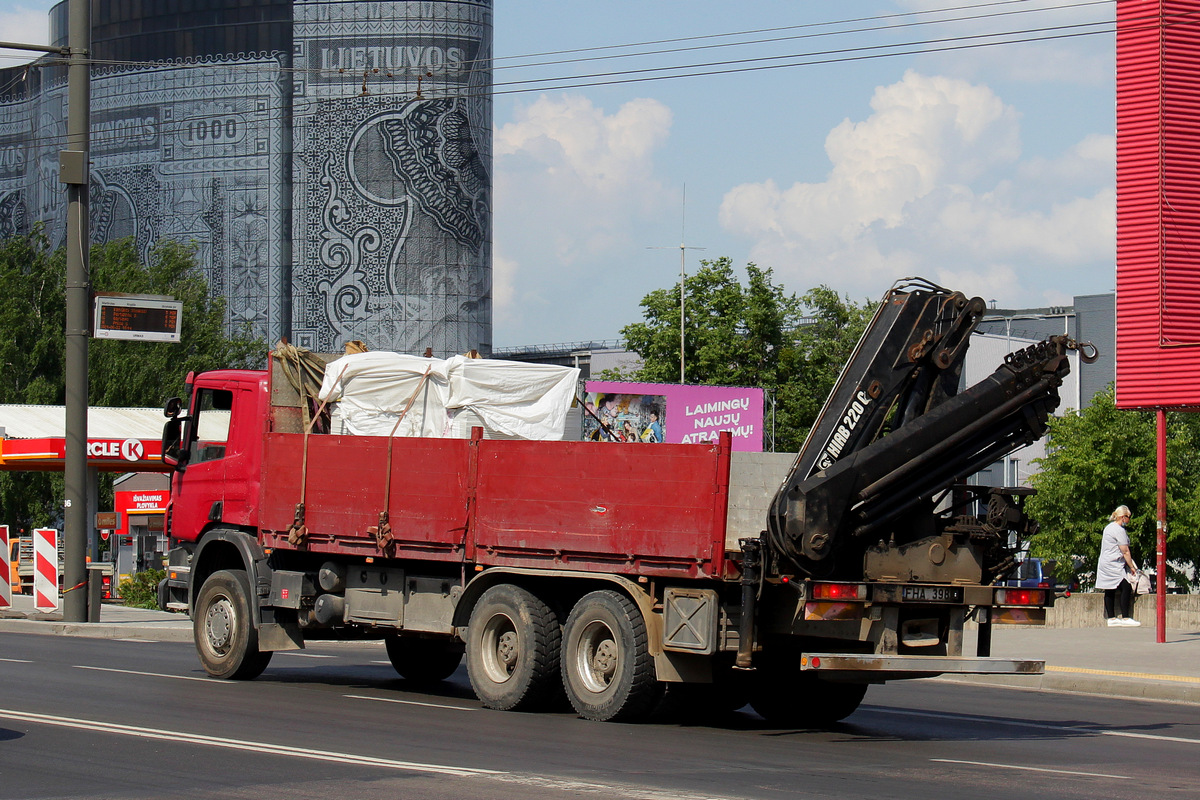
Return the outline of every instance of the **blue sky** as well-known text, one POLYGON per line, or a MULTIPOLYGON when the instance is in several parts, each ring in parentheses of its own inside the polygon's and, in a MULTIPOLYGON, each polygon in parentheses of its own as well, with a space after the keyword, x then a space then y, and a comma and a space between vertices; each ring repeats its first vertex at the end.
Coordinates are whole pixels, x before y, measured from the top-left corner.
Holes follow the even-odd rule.
MULTIPOLYGON (((686 185, 686 242, 689 273, 701 258, 726 257, 774 269, 775 279, 797 294, 823 283, 857 300, 877 298, 897 278, 919 275, 1008 307, 1067 304, 1074 295, 1112 291, 1115 282, 1114 3, 1085 0, 843 0, 835 3, 812 0, 685 0, 570 2, 559 0, 497 0, 495 12, 495 345, 506 346, 616 338, 622 326, 641 318, 638 302, 648 291, 677 282, 686 185), (812 61, 827 63, 659 80, 595 84, 663 74, 638 70, 706 64, 680 71, 705 72, 812 61), (943 48, 1020 38, 1041 40, 985 47, 943 48)), ((45 41, 47 1, 0 0, 0 41, 45 41)))

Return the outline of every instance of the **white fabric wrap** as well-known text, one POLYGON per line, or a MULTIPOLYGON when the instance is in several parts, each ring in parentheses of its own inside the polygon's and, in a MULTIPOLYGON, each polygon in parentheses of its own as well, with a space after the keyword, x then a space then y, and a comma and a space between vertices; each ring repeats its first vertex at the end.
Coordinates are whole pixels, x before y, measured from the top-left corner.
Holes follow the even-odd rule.
POLYGON ((444 360, 378 351, 345 356, 327 364, 319 399, 337 403, 345 434, 389 436, 408 402, 416 395, 394 435, 467 438, 473 425, 481 425, 489 438, 561 440, 567 413, 575 393, 579 372, 577 368, 489 359, 471 359, 460 355, 444 360))

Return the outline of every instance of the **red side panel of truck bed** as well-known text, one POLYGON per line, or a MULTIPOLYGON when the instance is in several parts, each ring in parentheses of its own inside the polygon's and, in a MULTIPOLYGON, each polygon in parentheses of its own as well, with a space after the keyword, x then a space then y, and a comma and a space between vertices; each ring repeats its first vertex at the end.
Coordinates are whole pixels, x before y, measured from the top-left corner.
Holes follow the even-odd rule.
POLYGON ((728 488, 728 453, 719 459, 718 448, 706 446, 480 440, 476 511, 473 529, 478 563, 517 566, 550 566, 643 575, 716 574, 723 558, 725 516, 728 488))
MULTIPOLYGON (((460 559, 480 565, 571 569, 651 576, 718 575, 722 568, 728 484, 728 443, 710 446, 401 438, 392 439, 389 517, 396 544, 382 551, 368 529, 377 525, 383 509, 389 456, 387 438, 315 435, 308 438, 307 475, 304 497, 310 551, 424 559, 460 559)), ((302 435, 273 433, 266 436, 259 524, 266 546, 287 547, 286 536, 300 498, 304 447, 302 435)))
MULTIPOLYGON (((452 552, 461 555, 467 522, 467 478, 470 442, 465 440, 405 438, 392 440, 390 504, 383 503, 387 483, 388 439, 380 437, 313 435, 308 437, 307 474, 304 491, 305 524, 311 534, 309 549, 318 552, 356 553, 366 556, 383 556, 368 528, 378 525, 380 513, 387 508, 395 542, 395 554, 407 557, 443 558, 452 552)), ((304 437, 299 434, 266 434, 259 526, 269 531, 263 544, 283 547, 300 498, 304 463, 304 437)))

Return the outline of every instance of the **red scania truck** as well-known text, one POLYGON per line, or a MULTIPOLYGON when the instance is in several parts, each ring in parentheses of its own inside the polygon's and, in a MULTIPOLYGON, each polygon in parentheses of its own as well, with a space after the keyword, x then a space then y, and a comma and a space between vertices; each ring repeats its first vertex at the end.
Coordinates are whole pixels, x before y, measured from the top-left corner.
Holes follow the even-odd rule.
POLYGON ((1073 349, 1093 361, 1094 349, 1060 335, 1010 355, 985 381, 960 391, 963 357, 985 304, 919 279, 906 279, 887 292, 798 455, 732 452, 729 434, 704 445, 636 445, 485 438, 477 427, 469 438, 331 434, 315 389, 296 378, 304 371, 277 352, 268 371, 212 371, 188 377, 189 399, 168 403, 163 459, 174 466, 167 523, 173 547, 160 603, 191 613, 199 659, 212 677, 251 680, 264 670, 273 653, 320 639, 383 639, 393 667, 409 680, 441 680, 455 672, 465 654, 470 684, 483 705, 497 710, 545 707, 564 693, 581 716, 597 720, 636 719, 650 712, 668 684, 692 684, 685 696, 709 708, 738 707, 747 701, 768 720, 791 725, 824 725, 853 713, 871 683, 951 673, 1039 673, 1044 662, 989 657, 993 624, 1042 622, 1054 593, 999 585, 1014 568, 1021 540, 1037 529, 1022 511, 1029 489, 968 486, 963 479, 1044 433, 1073 349), (977 653, 963 654, 964 623, 979 623, 977 653))

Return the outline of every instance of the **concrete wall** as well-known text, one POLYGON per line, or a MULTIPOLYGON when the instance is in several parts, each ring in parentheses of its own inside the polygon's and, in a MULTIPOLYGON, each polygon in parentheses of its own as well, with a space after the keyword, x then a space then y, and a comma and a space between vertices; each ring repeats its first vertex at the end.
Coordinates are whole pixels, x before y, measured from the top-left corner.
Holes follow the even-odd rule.
MULTIPOLYGON (((1103 609, 1103 593, 1078 593, 1066 598, 1058 598, 1053 608, 1048 610, 1046 627, 1069 628, 1100 627, 1106 625, 1103 609)), ((1190 630, 1200 630, 1200 595, 1167 594, 1166 599, 1166 626, 1171 629, 1190 630)), ((1145 626, 1154 626, 1156 617, 1156 595, 1135 596, 1131 615, 1145 626)))

